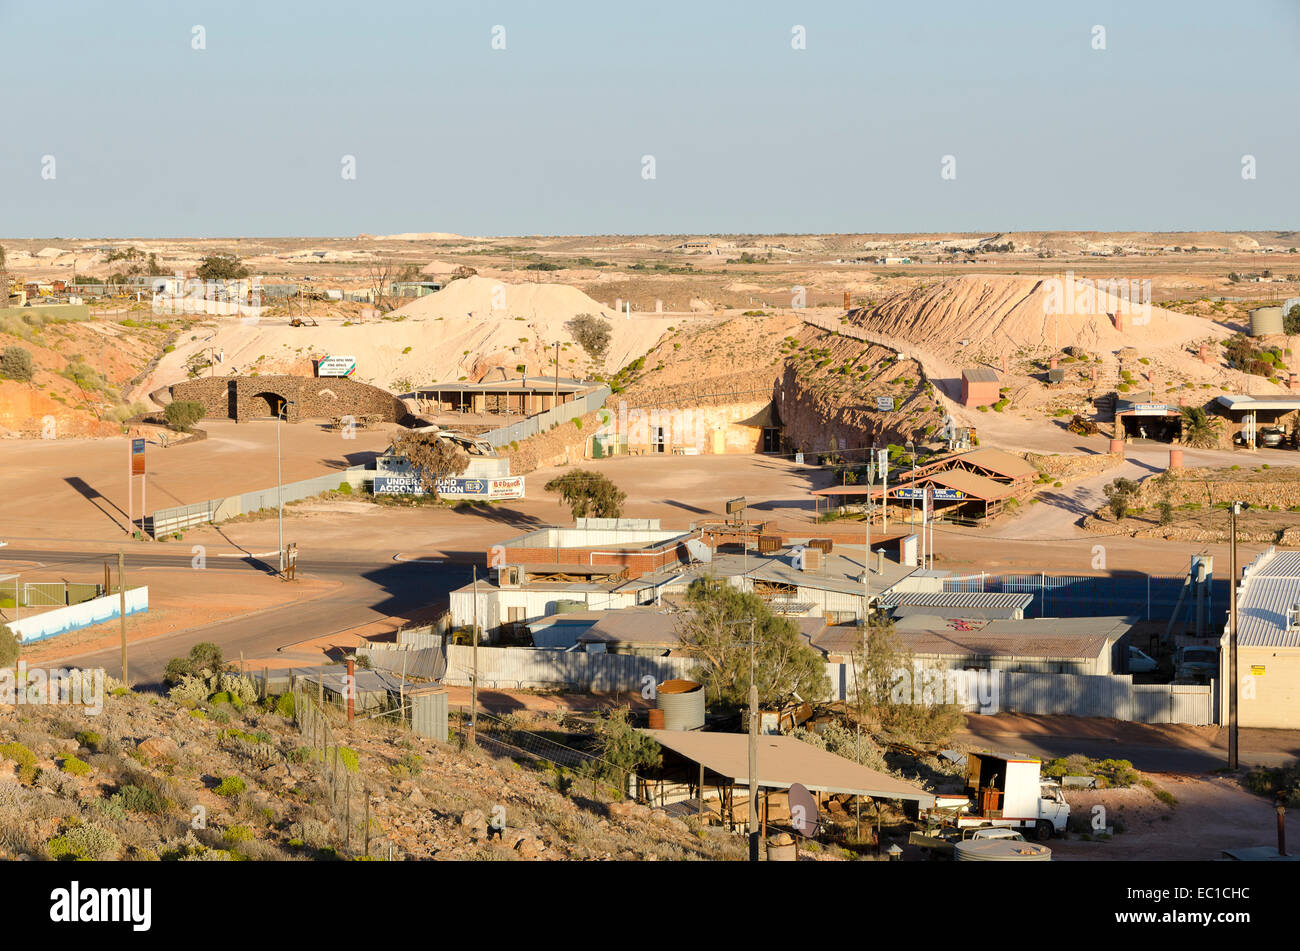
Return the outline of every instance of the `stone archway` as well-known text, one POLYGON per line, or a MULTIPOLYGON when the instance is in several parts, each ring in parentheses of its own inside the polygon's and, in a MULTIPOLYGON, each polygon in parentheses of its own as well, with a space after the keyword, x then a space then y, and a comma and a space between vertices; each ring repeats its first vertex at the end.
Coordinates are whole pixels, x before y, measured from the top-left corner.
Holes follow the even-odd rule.
POLYGON ((285 410, 287 400, 283 395, 268 391, 264 391, 255 394, 250 398, 249 407, 249 416, 258 417, 264 416, 274 418, 283 414, 285 410))

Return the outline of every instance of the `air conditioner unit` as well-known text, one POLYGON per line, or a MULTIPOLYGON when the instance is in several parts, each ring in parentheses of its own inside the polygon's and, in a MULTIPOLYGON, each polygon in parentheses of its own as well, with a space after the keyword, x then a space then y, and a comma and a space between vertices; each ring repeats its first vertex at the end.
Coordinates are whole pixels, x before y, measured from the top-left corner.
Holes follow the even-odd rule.
POLYGON ((1300 631, 1300 602, 1292 605, 1287 614, 1287 631, 1290 632, 1300 631))

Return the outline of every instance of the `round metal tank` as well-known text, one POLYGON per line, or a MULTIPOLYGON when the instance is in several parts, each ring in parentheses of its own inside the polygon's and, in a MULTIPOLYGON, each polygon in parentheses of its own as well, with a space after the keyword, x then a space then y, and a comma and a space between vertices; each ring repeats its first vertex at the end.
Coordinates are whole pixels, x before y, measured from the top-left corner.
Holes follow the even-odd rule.
POLYGON ((954 860, 959 861, 1051 861, 1051 849, 1046 846, 1028 842, 1003 839, 976 839, 956 843, 954 850, 954 860))
POLYGON ((768 838, 766 845, 768 861, 797 861, 797 845, 795 839, 786 832, 768 838))
POLYGON ((560 599, 555 602, 555 614, 562 614, 578 612, 585 609, 585 602, 573 599, 560 599))
POLYGON ((1279 306, 1271 306, 1258 308, 1250 311, 1251 331, 1251 336, 1261 336, 1271 334, 1283 334, 1283 309, 1279 306))
POLYGON ((656 707, 664 712, 664 730, 691 730, 703 728, 705 721, 705 692, 701 684, 688 680, 671 680, 658 684, 656 692, 656 707))

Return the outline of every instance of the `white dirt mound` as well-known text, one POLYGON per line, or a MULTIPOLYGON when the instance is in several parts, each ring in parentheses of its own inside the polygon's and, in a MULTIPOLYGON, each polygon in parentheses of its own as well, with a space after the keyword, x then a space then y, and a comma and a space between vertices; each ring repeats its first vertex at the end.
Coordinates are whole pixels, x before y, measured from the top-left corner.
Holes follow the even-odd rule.
POLYGON ((564 325, 579 313, 606 314, 604 307, 573 287, 550 284, 513 284, 477 277, 455 281, 443 290, 419 299, 378 320, 356 321, 328 317, 312 328, 292 328, 288 312, 251 322, 217 319, 215 333, 177 342, 142 387, 145 392, 186 379, 186 361, 194 354, 213 349, 225 352, 218 372, 311 374, 311 358, 331 354, 356 356, 356 379, 398 392, 433 382, 476 381, 495 367, 504 367, 508 374, 553 375, 556 342, 561 343, 560 374, 576 378, 615 371, 651 350, 674 324, 681 326, 682 316, 634 315, 630 318, 608 313, 611 336, 604 360, 594 363, 564 325))
POLYGON ((395 315, 413 317, 445 317, 514 318, 537 319, 562 322, 584 312, 607 317, 614 316, 604 306, 574 287, 559 284, 529 283, 514 284, 479 276, 471 277, 452 282, 438 292, 418 299, 396 311, 395 315))
POLYGON ((1074 344, 1095 353, 1113 353, 1127 347, 1156 351, 1180 349, 1193 341, 1230 336, 1229 331, 1204 319, 1183 315, 1152 305, 1141 306, 1138 293, 1122 298, 1130 289, 1095 285, 1089 298, 1089 286, 1075 278, 1071 303, 1071 286, 1062 278, 1043 280, 1017 277, 973 276, 949 279, 897 295, 874 308, 855 311, 850 321, 870 331, 905 340, 930 351, 952 357, 960 353, 980 353, 985 359, 1015 356, 1019 351, 1051 352, 1074 344), (1118 328, 1112 314, 1123 314, 1123 330, 1118 328))

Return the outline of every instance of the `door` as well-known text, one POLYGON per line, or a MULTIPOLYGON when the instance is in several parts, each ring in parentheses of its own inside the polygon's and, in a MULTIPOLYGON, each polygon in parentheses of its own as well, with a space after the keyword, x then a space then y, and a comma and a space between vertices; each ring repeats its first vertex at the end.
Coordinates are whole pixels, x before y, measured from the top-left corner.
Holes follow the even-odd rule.
POLYGON ((666 431, 665 427, 651 427, 650 431, 651 441, 651 451, 657 453, 663 453, 666 449, 666 431))

